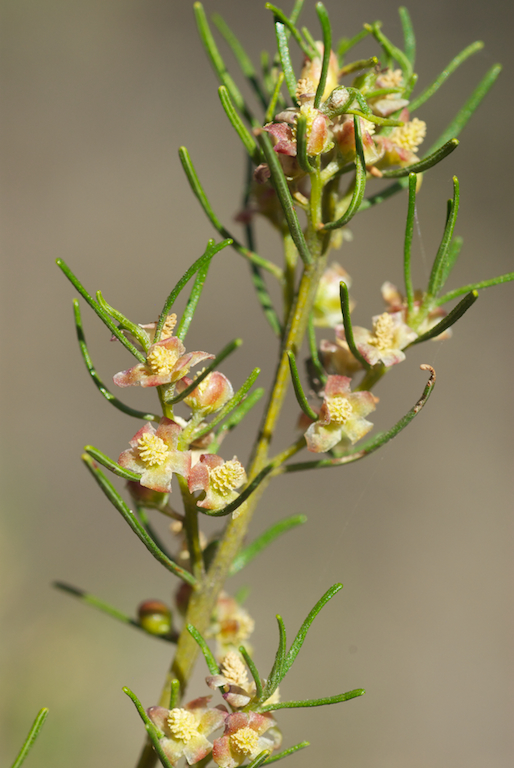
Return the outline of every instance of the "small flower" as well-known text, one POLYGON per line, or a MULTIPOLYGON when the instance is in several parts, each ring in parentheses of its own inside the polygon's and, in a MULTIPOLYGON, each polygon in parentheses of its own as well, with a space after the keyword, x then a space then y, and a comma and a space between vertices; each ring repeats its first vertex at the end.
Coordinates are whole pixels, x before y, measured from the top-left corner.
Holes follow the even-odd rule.
POLYGON ((344 325, 340 324, 335 326, 335 343, 325 340, 321 340, 320 345, 321 361, 328 373, 336 374, 351 377, 363 367, 360 361, 356 359, 350 350, 349 346, 345 339, 344 325))
MULTIPOLYGON (((184 398, 184 403, 190 407, 193 411, 206 415, 213 413, 221 408, 234 394, 232 386, 230 382, 221 372, 213 371, 207 375, 189 395, 184 398)), ((192 379, 185 377, 177 382, 176 392, 180 393, 194 382, 192 379)), ((196 375, 199 376, 201 372, 196 375)))
MULTIPOLYGON (((174 313, 167 315, 161 331, 160 340, 164 340, 172 336, 177 320, 177 315, 174 313)), ((139 328, 145 331, 149 343, 153 343, 155 339, 155 331, 157 327, 157 322, 156 321, 146 324, 139 324, 139 328)), ((142 347, 139 341, 131 332, 126 329, 122 329, 124 334, 136 348, 142 350, 142 347)), ((113 335, 110 341, 115 341, 118 339, 113 335)))
POLYGON ((280 746, 282 738, 280 731, 275 727, 275 721, 270 713, 259 714, 254 712, 236 712, 227 716, 224 734, 214 742, 212 755, 214 760, 220 768, 236 768, 245 762, 249 762, 264 750, 273 750, 280 746), (267 737, 262 735, 268 731, 267 737))
MULTIPOLYGON (((211 689, 225 689, 222 694, 225 701, 232 707, 237 709, 246 706, 256 695, 256 686, 253 680, 249 681, 248 674, 246 666, 238 652, 231 650, 222 660, 220 666, 221 674, 207 677, 206 682, 211 689)), ((270 698, 262 703, 266 704, 275 703, 280 700, 280 696, 278 687, 270 698)), ((267 681, 262 681, 264 686, 267 681)))
POLYGON ((388 367, 397 364, 405 359, 403 348, 416 339, 418 334, 409 328, 403 320, 403 312, 390 313, 386 312, 372 318, 373 322, 373 331, 360 327, 353 327, 354 339, 358 350, 368 363, 374 365, 379 362, 388 367))
POLYGON ((173 472, 185 477, 189 475, 191 464, 191 454, 187 451, 178 451, 177 444, 182 428, 171 419, 163 418, 156 429, 151 423, 147 423, 136 434, 130 442, 131 448, 125 451, 119 456, 118 463, 122 467, 141 474, 140 484, 155 491, 166 493, 171 492, 171 481, 173 472))
POLYGON ((404 120, 404 125, 394 128, 390 134, 386 136, 378 135, 374 138, 382 150, 382 157, 378 163, 379 168, 383 168, 395 165, 399 165, 404 168, 420 160, 416 154, 418 148, 423 141, 426 134, 426 123, 418 118, 409 121, 407 109, 403 111, 399 118, 404 120))
POLYGON ((255 629, 255 622, 246 610, 233 598, 222 591, 217 601, 209 634, 215 637, 217 642, 217 658, 224 658, 229 651, 237 650, 243 642, 250 653, 252 648, 246 642, 255 629))
MULTIPOLYGON (((409 327, 414 326, 419 336, 431 330, 448 313, 441 307, 436 307, 429 311, 426 317, 420 322, 418 316, 423 297, 423 292, 417 289, 414 293, 414 299, 413 310, 409 318, 409 327)), ((404 321, 407 321, 407 304, 405 299, 396 286, 389 282, 385 282, 381 288, 382 296, 387 307, 387 311, 392 313, 401 311, 404 321)), ((452 329, 448 328, 437 336, 432 339, 433 341, 446 339, 452 337, 452 329)))
MULTIPOLYGON (((324 271, 319 284, 313 308, 313 315, 314 325, 320 327, 334 327, 341 322, 342 316, 341 312, 340 293, 340 282, 344 281, 349 289, 351 285, 351 279, 347 272, 335 261, 324 271)), ((350 309, 353 310, 354 306, 354 302, 350 302, 350 309)))
POLYGON ((324 392, 324 401, 320 411, 319 419, 309 427, 305 435, 308 450, 315 452, 326 452, 345 439, 353 444, 367 434, 373 425, 363 417, 374 411, 377 400, 371 392, 364 391, 352 393, 350 389, 350 378, 343 376, 332 375, 328 377, 324 392))
POLYGON ((186 353, 185 348, 181 341, 176 336, 171 336, 152 345, 148 350, 146 363, 140 363, 131 368, 116 374, 113 378, 115 384, 121 387, 134 386, 151 387, 174 383, 186 375, 191 367, 206 359, 213 359, 214 355, 203 352, 196 352, 186 353))
MULTIPOLYGON (((354 161, 356 156, 355 129, 353 116, 347 116, 343 115, 337 121, 332 129, 334 138, 339 148, 344 165, 354 161)), ((376 144, 374 140, 375 128, 375 124, 363 118, 358 118, 360 121, 363 151, 366 166, 373 166, 380 160, 384 153, 384 149, 376 144)))
POLYGON ((198 462, 193 467, 189 476, 189 489, 191 493, 201 490, 205 492, 205 499, 196 503, 200 507, 217 510, 221 509, 237 498, 238 494, 235 489, 244 484, 247 479, 246 473, 243 467, 236 457, 226 462, 219 456, 215 454, 202 454, 198 462))
POLYGON ((215 730, 223 725, 228 713, 222 705, 211 709, 207 706, 211 696, 198 698, 190 702, 183 708, 176 708, 169 710, 162 707, 152 707, 147 710, 148 716, 164 735, 159 741, 167 757, 174 766, 183 755, 190 766, 197 763, 209 754, 212 749, 212 744, 206 737, 215 730))

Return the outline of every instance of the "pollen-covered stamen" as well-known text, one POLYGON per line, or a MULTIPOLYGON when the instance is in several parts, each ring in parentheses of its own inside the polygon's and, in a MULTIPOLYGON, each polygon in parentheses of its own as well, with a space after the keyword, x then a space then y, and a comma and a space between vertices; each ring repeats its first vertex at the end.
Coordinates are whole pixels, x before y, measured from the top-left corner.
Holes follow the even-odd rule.
POLYGON ((165 340, 173 335, 173 330, 177 322, 177 314, 173 313, 167 316, 162 328, 160 340, 165 340))
MULTIPOLYGON (((381 73, 377 79, 377 84, 382 88, 395 88, 403 86, 403 73, 401 69, 396 69, 394 70, 389 70, 383 73, 381 73)), ((389 96, 394 96, 394 94, 389 94, 389 96)))
POLYGON ((221 671, 228 682, 240 687, 241 688, 246 689, 248 685, 248 675, 246 667, 238 654, 231 650, 224 658, 221 664, 221 671))
POLYGON ((389 137, 392 142, 403 149, 410 151, 416 151, 425 138, 426 132, 426 123, 418 118, 414 118, 413 120, 400 127, 395 128, 391 133, 389 137))
POLYGON ((246 476, 245 471, 240 462, 234 459, 214 468, 210 469, 209 476, 210 485, 214 491, 222 495, 227 495, 232 491, 240 486, 244 481, 246 476))
POLYGON ((373 334, 368 343, 380 350, 385 350, 391 348, 394 338, 394 323, 390 314, 386 312, 377 317, 373 324, 373 334))
POLYGON ((182 708, 177 708, 170 711, 167 720, 170 730, 174 737, 187 743, 195 736, 196 736, 198 732, 196 719, 192 713, 182 708))
POLYGON ((339 424, 345 424, 352 415, 353 411, 352 405, 346 397, 332 397, 325 402, 328 409, 330 417, 330 421, 339 424))
POLYGON ((258 746, 259 737, 256 731, 248 727, 243 727, 230 736, 230 745, 235 751, 247 757, 251 756, 256 750, 258 746))
POLYGON ((296 96, 297 101, 304 102, 308 100, 313 101, 315 96, 316 88, 312 82, 309 78, 303 78, 297 81, 296 96))
POLYGON ((149 353, 147 357, 147 363, 154 374, 161 375, 167 375, 172 372, 180 356, 178 352, 165 348, 167 347, 155 345, 149 353))
POLYGON ((163 440, 154 434, 147 432, 140 437, 137 442, 137 446, 139 451, 139 456, 144 463, 148 466, 161 466, 166 460, 169 454, 169 448, 163 440))

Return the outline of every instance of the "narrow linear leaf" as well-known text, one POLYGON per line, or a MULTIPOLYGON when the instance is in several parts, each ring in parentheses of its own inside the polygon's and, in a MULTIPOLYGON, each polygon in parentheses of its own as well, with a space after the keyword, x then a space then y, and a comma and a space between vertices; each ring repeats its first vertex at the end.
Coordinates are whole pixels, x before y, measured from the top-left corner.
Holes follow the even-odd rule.
POLYGON ((292 24, 296 24, 301 13, 305 0, 295 0, 294 6, 289 18, 292 24))
POLYGON ((339 61, 340 65, 342 66, 345 56, 349 50, 350 50, 361 41, 370 34, 370 28, 366 27, 361 30, 361 31, 351 38, 343 38, 338 42, 337 49, 337 54, 339 61))
POLYGON ((269 104, 266 110, 265 119, 265 123, 271 122, 275 113, 276 108, 280 93, 285 77, 283 72, 281 71, 278 75, 272 94, 269 104))
POLYGON ((407 346, 410 346, 435 338, 456 323, 475 302, 478 298, 478 292, 474 290, 469 293, 438 323, 425 333, 421 335, 407 346))
POLYGON ((234 575, 248 565, 251 561, 280 536, 284 533, 306 522, 308 517, 304 515, 294 515, 280 521, 268 529, 251 543, 238 553, 234 560, 230 569, 230 576, 234 575))
POLYGON ((303 412, 313 421, 318 421, 318 416, 311 407, 303 390, 300 379, 294 353, 291 351, 287 351, 291 376, 293 387, 298 404, 303 412))
POLYGON ((325 7, 322 2, 316 2, 316 11, 322 30, 324 51, 323 53, 321 73, 315 96, 314 105, 315 109, 319 108, 326 86, 332 46, 332 35, 330 21, 328 14, 325 7))
POLYGON ((109 315, 125 330, 129 331, 138 341, 143 348, 146 353, 150 345, 149 337, 142 328, 131 321, 119 311, 112 307, 104 298, 101 291, 99 289, 96 293, 96 298, 99 305, 104 312, 109 315))
POLYGON ((137 518, 156 545, 169 559, 175 562, 175 559, 169 551, 159 535, 152 525, 145 509, 142 506, 135 504, 136 510, 137 518))
POLYGON ((170 697, 169 708, 170 710, 176 708, 180 702, 181 687, 179 679, 172 679, 170 685, 170 697))
POLYGON ((404 73, 404 79, 407 80, 412 76, 412 64, 408 57, 383 34, 378 23, 375 23, 371 25, 365 25, 381 46, 386 54, 396 61, 404 73))
POLYGON ((62 582, 56 581, 52 586, 76 598, 81 602, 94 608, 114 619, 137 629, 152 637, 163 640, 169 643, 176 643, 177 639, 175 636, 154 634, 149 632, 142 627, 137 620, 120 611, 109 604, 84 590, 62 582))
POLYGON ((255 368, 240 388, 205 428, 200 430, 194 434, 193 441, 195 441, 207 434, 218 424, 235 408, 239 405, 255 382, 260 373, 260 368, 255 368))
POLYGON ((254 264, 250 264, 252 280, 259 303, 270 326, 276 337, 281 338, 283 328, 276 312, 269 292, 259 267, 254 264))
POLYGON ((141 478, 141 475, 126 469, 122 467, 113 460, 98 449, 90 445, 86 445, 83 450, 97 462, 118 476, 129 481, 139 482, 141 478))
POLYGON ((434 95, 437 91, 446 81, 455 70, 468 58, 477 52, 483 49, 485 43, 478 41, 468 46, 453 59, 436 79, 416 97, 409 103, 409 111, 412 112, 417 109, 425 102, 434 95))
POLYGON ((20 768, 34 744, 48 715, 49 710, 45 707, 40 710, 37 715, 25 740, 20 751, 15 760, 11 768, 20 768))
POLYGON ((403 32, 405 55, 409 61, 412 69, 414 67, 416 52, 416 42, 415 35, 409 12, 406 7, 399 7, 399 14, 403 32))
POLYGON ((347 284, 342 281, 340 283, 340 295, 341 307, 345 332, 345 337, 350 350, 353 355, 363 366, 367 371, 372 367, 367 360, 362 356, 356 345, 353 332, 351 317, 349 295, 347 284))
POLYGON ((203 289, 210 265, 212 260, 210 258, 205 264, 198 269, 192 289, 185 308, 178 326, 174 335, 182 341, 184 341, 197 308, 203 289))
POLYGON ((306 638, 308 632, 314 620, 326 604, 343 588, 343 584, 337 583, 327 590, 327 591, 314 606, 303 623, 294 640, 284 662, 283 673, 284 677, 293 664, 306 638))
POLYGON ((272 668, 262 694, 262 701, 267 701, 276 690, 286 673, 285 667, 287 639, 285 626, 281 616, 276 615, 279 631, 279 643, 272 668))
MULTIPOLYGON (((375 55, 366 59, 357 60, 349 64, 342 67, 339 72, 339 77, 342 78, 357 71, 374 67, 379 64, 379 60, 375 55)), ((391 89, 381 89, 370 93, 366 93, 367 98, 369 98, 384 94, 390 93, 401 92, 402 88, 395 88, 391 89)))
POLYGON ((122 689, 125 694, 131 699, 135 706, 137 711, 145 725, 148 736, 158 756, 161 763, 164 768, 173 768, 165 753, 159 740, 159 736, 162 738, 164 734, 161 733, 151 721, 138 698, 128 687, 123 687, 122 689))
POLYGON ((266 96, 258 79, 255 68, 250 58, 239 40, 220 14, 214 13, 211 18, 213 22, 229 46, 240 67, 243 74, 248 80, 264 109, 266 109, 267 103, 266 96))
POLYGON ((192 383, 180 393, 165 402, 171 405, 174 405, 183 400, 214 370, 215 370, 222 361, 243 344, 242 339, 235 339, 224 347, 220 353, 215 358, 192 382, 192 383))
POLYGON ((270 750, 265 750, 260 753, 257 756, 248 766, 248 768, 258 768, 264 763, 266 759, 270 754, 270 750))
POLYGON ((418 162, 402 168, 383 172, 382 175, 385 178, 399 178, 408 176, 411 173, 421 173, 436 165, 453 152, 459 145, 458 139, 454 138, 448 141, 436 150, 418 162))
POLYGON ((248 130, 242 121, 234 107, 226 86, 222 85, 218 90, 220 100, 226 115, 240 139, 249 156, 257 166, 261 160, 261 153, 257 144, 253 136, 248 130))
POLYGON ((354 121, 356 150, 355 167, 355 179, 352 197, 346 211, 340 218, 335 221, 324 224, 323 231, 330 231, 345 226, 361 208, 366 186, 366 168, 363 148, 362 143, 362 134, 360 121, 359 117, 355 116, 354 121))
POLYGON ((262 680, 259 672, 256 666, 248 652, 244 646, 240 646, 239 651, 243 657, 249 669, 255 684, 256 697, 259 699, 261 698, 263 691, 262 680))
POLYGON ((442 239, 433 264, 428 284, 427 295, 428 300, 438 294, 443 285, 442 280, 443 276, 447 271, 445 264, 450 244, 452 240, 455 225, 459 210, 460 192, 459 183, 457 177, 453 177, 453 184, 454 188, 453 195, 453 199, 449 208, 449 214, 446 221, 442 239))
POLYGON ((283 468, 283 472, 293 472, 314 469, 334 467, 339 466, 359 460, 369 455, 380 448, 402 431, 417 415, 422 409, 428 400, 435 384, 436 378, 435 370, 430 366, 425 364, 420 366, 421 369, 430 371, 429 379, 425 387, 422 395, 413 408, 404 416, 387 432, 381 433, 363 447, 348 453, 341 457, 310 462, 304 462, 288 465, 283 468))
POLYGON ((128 507, 107 478, 98 468, 95 462, 88 454, 83 454, 82 459, 86 466, 93 476, 103 493, 122 516, 136 535, 156 560, 162 564, 165 568, 190 585, 194 585, 196 581, 192 574, 180 567, 161 552, 136 518, 133 512, 128 507))
POLYGON ((322 385, 326 384, 327 378, 327 374, 319 358, 315 329, 311 312, 308 323, 308 339, 310 355, 310 360, 315 374, 322 385))
POLYGON ((364 695, 365 691, 364 689, 354 689, 354 690, 330 697, 315 699, 304 700, 284 702, 279 702, 275 704, 266 705, 259 707, 259 712, 275 711, 281 709, 299 708, 308 707, 314 707, 328 705, 343 702, 364 695))
POLYGON ((197 198, 203 210, 214 227, 223 237, 227 237, 231 242, 229 243, 234 249, 238 253, 253 263, 273 274, 276 279, 282 281, 282 271, 279 267, 246 248, 235 238, 232 236, 219 220, 214 212, 210 203, 207 198, 199 180, 187 149, 184 147, 179 147, 179 156, 185 173, 194 194, 197 198))
POLYGON ((459 255, 463 244, 463 237, 454 237, 449 246, 447 255, 443 265, 442 274, 442 285, 444 285, 451 273, 459 255))
POLYGON ((435 302, 435 306, 440 306, 462 295, 471 291, 475 291, 490 287, 514 280, 514 271, 498 277, 465 286, 450 292, 437 299, 435 302))
POLYGON ((304 172, 309 174, 313 172, 314 169, 309 159, 307 151, 307 119, 305 115, 298 115, 296 123, 297 157, 298 163, 304 172))
POLYGON ((200 648, 204 657, 209 670, 212 675, 216 675, 220 674, 220 669, 207 643, 199 631, 192 625, 188 623, 187 629, 200 648))
POLYGON ((411 268, 411 256, 413 233, 416 209, 416 198, 417 176, 415 173, 409 173, 409 193, 408 208, 404 241, 404 281, 406 294, 407 308, 407 318, 412 311, 414 306, 414 291, 412 283, 411 268))
POLYGON ((211 443, 211 451, 216 452, 224 436, 238 425, 247 414, 257 403, 261 399, 265 392, 264 388, 257 388, 244 399, 238 407, 234 409, 231 416, 229 416, 223 425, 216 433, 216 450, 211 443))
POLYGON ((273 13, 275 19, 283 25, 287 31, 291 34, 306 57, 310 59, 318 55, 317 49, 312 49, 303 39, 301 34, 295 25, 295 23, 280 9, 274 5, 268 2, 265 3, 265 8, 273 13))
POLYGON ((358 116, 367 120, 368 121, 380 126, 400 127, 404 125, 403 121, 393 118, 380 117, 364 110, 360 111, 356 109, 346 109, 343 113, 350 115, 358 116))
POLYGON ((78 300, 74 299, 73 304, 75 324, 80 351, 87 369, 93 382, 99 391, 108 402, 116 408, 126 414, 133 417, 153 422, 159 422, 161 417, 155 414, 142 412, 132 408, 126 405, 112 394, 104 384, 93 365, 88 349, 84 335, 79 304, 78 300))
POLYGON ((291 755, 300 750, 310 746, 310 742, 304 741, 277 754, 268 759, 265 763, 267 765, 269 764, 285 758, 291 755))
POLYGON ((292 64, 289 49, 287 37, 284 24, 277 20, 275 25, 277 45, 280 61, 284 74, 286 85, 293 103, 297 104, 296 93, 297 81, 292 64))
POLYGON ((399 192, 401 192, 408 185, 408 178, 401 178, 400 180, 390 185, 379 192, 367 198, 363 199, 357 213, 359 213, 368 209, 385 201, 399 192))
POLYGON ((116 325, 87 291, 65 262, 61 259, 57 259, 56 264, 93 310, 111 332, 138 361, 143 363, 147 361, 144 355, 136 349, 118 328, 116 325))

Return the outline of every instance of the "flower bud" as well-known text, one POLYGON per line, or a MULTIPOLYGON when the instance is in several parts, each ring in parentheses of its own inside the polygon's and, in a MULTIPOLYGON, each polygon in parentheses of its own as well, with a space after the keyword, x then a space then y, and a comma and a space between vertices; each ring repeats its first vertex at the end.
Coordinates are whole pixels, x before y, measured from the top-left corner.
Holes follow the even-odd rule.
MULTIPOLYGON (((199 411, 206 415, 214 412, 220 409, 234 394, 232 386, 227 378, 221 372, 213 371, 204 378, 198 385, 188 396, 184 398, 184 402, 194 411, 199 411)), ((177 393, 181 393, 194 382, 191 378, 183 377, 177 384, 177 393)))
POLYGON ((167 504, 168 494, 155 491, 149 488, 142 486, 139 482, 133 481, 128 481, 126 485, 128 491, 136 503, 144 507, 161 509, 167 504))
POLYGON ((172 613, 168 606, 159 600, 153 599, 148 599, 140 604, 138 608, 138 618, 140 626, 145 630, 151 634, 158 635, 166 635, 171 631, 172 625, 172 613))

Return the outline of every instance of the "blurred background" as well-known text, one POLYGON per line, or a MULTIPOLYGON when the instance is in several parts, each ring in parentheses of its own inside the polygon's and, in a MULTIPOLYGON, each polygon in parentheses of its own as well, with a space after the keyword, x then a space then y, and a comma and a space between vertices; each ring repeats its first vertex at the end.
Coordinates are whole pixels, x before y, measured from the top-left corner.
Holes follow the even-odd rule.
MULTIPOLYGON (((171 647, 117 623, 50 587, 55 578, 78 585, 131 614, 147 596, 171 601, 175 580, 158 566, 103 497, 79 461, 83 444, 92 443, 116 458, 140 424, 110 407, 89 381, 74 338, 71 301, 75 293, 53 263, 65 258, 91 292, 101 288, 107 300, 139 323, 155 320, 171 287, 214 235, 189 189, 177 158, 177 146, 186 144, 219 217, 236 233, 245 157, 217 99, 216 82, 197 37, 191 3, 168 0, 2 0, 3 357, 3 513, 0 522, 0 763, 10 765, 39 707, 49 706, 51 715, 29 760, 32 767, 134 766, 143 736, 142 724, 120 687, 130 685, 147 707, 157 702, 171 647)), ((279 714, 286 747, 307 738, 313 746, 290 760, 297 768, 328 763, 373 768, 475 768, 512 766, 512 615, 512 285, 486 290, 447 342, 421 345, 379 385, 378 429, 391 425, 418 399, 426 379, 418 364, 434 364, 439 380, 429 405, 404 434, 365 461, 344 468, 277 479, 251 525, 251 537, 290 513, 307 513, 310 521, 273 546, 228 585, 231 593, 247 582, 252 587, 246 606, 257 621, 253 641, 260 670, 269 670, 277 641, 274 614, 281 613, 292 635, 314 603, 334 581, 346 587, 321 614, 282 690, 284 699, 325 696, 363 686, 367 696, 336 707, 279 714)), ((421 110, 431 144, 495 61, 504 63, 504 73, 462 135, 459 150, 425 177, 418 201, 419 229, 414 240, 415 280, 423 285, 441 235, 453 173, 461 179, 461 212, 456 230, 466 242, 450 288, 512 271, 512 7, 499 0, 480 3, 467 0, 411 0, 409 7, 417 33, 419 85, 426 86, 462 48, 478 38, 486 43, 421 110)), ((277 347, 252 293, 247 263, 227 249, 213 262, 203 300, 188 338, 188 348, 216 352, 237 335, 245 345, 221 367, 238 387, 256 364, 263 368, 262 384, 269 385, 277 347)), ((353 279, 354 321, 364 326, 381 309, 380 286, 386 279, 400 284, 405 194, 353 220, 353 238, 337 256, 353 279)), ((206 0, 207 12, 221 12, 257 62, 260 50, 274 46, 272 17, 259 0, 206 0)), ((402 42, 396 2, 363 0, 353 4, 327 0, 335 38, 354 35, 364 22, 382 19, 387 36, 402 42)), ((84 307, 85 332, 95 364, 104 380, 133 363, 84 307)), ((221 454, 245 461, 258 421, 258 407, 243 432, 227 439, 221 454)), ((258 229, 258 252, 278 262, 280 247, 264 223, 258 229)), ((283 418, 282 444, 292 436, 298 410, 291 397, 283 418)), ((157 408, 152 392, 128 391, 125 400, 136 407, 157 408)), ((190 698, 206 692, 200 663, 190 698)), ((318 36, 314 9, 306 6, 304 20, 318 36)), ((356 48, 356 58, 376 52, 372 42, 356 48)))

